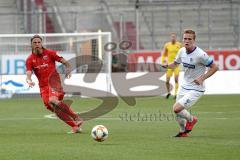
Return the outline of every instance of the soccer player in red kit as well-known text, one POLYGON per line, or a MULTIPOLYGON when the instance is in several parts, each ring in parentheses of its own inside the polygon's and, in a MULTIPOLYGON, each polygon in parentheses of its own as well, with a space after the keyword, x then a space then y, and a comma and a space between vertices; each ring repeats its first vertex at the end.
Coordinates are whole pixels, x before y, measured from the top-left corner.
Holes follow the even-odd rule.
POLYGON ((42 45, 42 38, 38 35, 34 35, 31 39, 31 43, 32 51, 31 55, 27 58, 26 63, 26 80, 30 87, 32 87, 36 84, 31 80, 32 72, 33 71, 37 78, 39 82, 40 91, 41 97, 47 109, 53 112, 62 120, 67 124, 72 127, 70 134, 71 133, 80 133, 81 131, 80 126, 83 122, 79 116, 66 104, 62 101, 64 96, 64 92, 61 83, 60 77, 58 72, 57 72, 55 63, 56 61, 62 63, 65 67, 66 74, 66 78, 71 78, 71 67, 69 63, 62 57, 57 54, 56 51, 45 49, 42 45))

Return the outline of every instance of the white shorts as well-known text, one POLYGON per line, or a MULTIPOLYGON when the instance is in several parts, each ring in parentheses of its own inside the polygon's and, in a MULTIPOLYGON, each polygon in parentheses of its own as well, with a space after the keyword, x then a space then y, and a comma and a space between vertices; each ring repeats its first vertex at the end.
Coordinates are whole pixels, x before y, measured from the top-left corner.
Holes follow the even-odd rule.
POLYGON ((201 92, 193 90, 186 90, 182 89, 184 90, 183 92, 179 92, 178 96, 177 94, 176 102, 177 102, 182 105, 185 109, 187 109, 194 105, 198 100, 204 93, 205 92, 201 92))

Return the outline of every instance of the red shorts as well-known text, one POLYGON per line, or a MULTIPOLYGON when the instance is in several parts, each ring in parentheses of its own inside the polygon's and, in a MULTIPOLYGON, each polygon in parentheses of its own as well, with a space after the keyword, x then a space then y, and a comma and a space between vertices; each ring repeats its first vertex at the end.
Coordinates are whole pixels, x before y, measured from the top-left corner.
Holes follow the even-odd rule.
POLYGON ((41 87, 40 90, 41 97, 46 107, 47 106, 48 108, 49 104, 49 98, 54 96, 58 98, 58 100, 62 100, 64 98, 64 94, 65 94, 62 88, 55 89, 48 87, 50 86, 44 86, 46 87, 41 87))

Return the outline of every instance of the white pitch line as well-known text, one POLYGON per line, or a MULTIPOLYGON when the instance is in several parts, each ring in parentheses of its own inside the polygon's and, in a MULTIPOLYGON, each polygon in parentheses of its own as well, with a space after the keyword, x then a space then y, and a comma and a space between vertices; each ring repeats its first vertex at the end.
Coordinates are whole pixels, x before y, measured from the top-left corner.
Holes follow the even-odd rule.
MULTIPOLYGON (((93 119, 106 120, 122 120, 120 118, 106 117, 98 117, 100 118, 95 118, 93 119)), ((52 119, 56 119, 58 118, 54 115, 56 114, 51 114, 43 116, 46 118, 52 119)))
POLYGON ((56 114, 48 114, 50 115, 45 115, 44 118, 55 119, 56 119, 58 118, 54 115, 56 114))
POLYGON ((20 117, 22 118, 0 118, 0 121, 12 121, 25 120, 35 120, 46 119, 42 117, 43 118, 38 118, 34 117, 30 118, 26 118, 20 117))
MULTIPOLYGON (((95 118, 93 119, 107 120, 120 120, 120 118, 106 117, 98 117, 100 118, 95 118)), ((54 115, 56 114, 50 114, 46 115, 43 117, 52 119, 56 119, 58 118, 54 115)))
POLYGON ((226 118, 222 117, 223 118, 214 118, 220 120, 225 120, 230 118, 226 118))
POLYGON ((224 112, 196 112, 199 114, 224 114, 224 112))
MULTIPOLYGON (((0 118, 0 121, 12 121, 27 120, 36 120, 51 119, 57 119, 57 117, 53 114, 48 114, 50 115, 46 115, 43 117, 32 117, 26 118, 22 117, 16 118, 0 118)), ((100 118, 95 118, 91 120, 113 120, 126 121, 121 119, 121 118, 114 117, 116 118, 112 117, 98 117, 100 118)), ((215 117, 206 117, 202 119, 211 119, 226 120, 230 118, 222 117, 217 118, 215 117)), ((230 119, 240 119, 240 117, 233 117, 230 119)), ((131 121, 134 122, 136 121, 131 121)), ((131 122, 130 120, 129 122, 131 122)))
MULTIPOLYGON (((24 117, 20 118, 0 118, 0 121, 14 121, 29 120, 36 120, 51 119, 58 119, 55 117, 51 117, 51 118, 46 115, 47 116, 45 116, 41 118, 22 118, 24 117)), ((110 118, 104 117, 100 118, 94 118, 97 120, 122 120, 119 118, 114 118, 108 117, 110 118)), ((94 120, 93 118, 92 120, 94 120)))

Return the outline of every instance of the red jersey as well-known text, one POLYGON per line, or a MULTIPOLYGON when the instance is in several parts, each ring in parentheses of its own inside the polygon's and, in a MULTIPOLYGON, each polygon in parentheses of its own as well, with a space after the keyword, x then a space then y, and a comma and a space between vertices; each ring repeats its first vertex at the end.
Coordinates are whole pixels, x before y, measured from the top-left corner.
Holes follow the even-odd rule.
POLYGON ((57 72, 55 63, 56 61, 60 62, 62 58, 61 56, 57 55, 56 51, 45 49, 43 49, 43 53, 41 55, 37 55, 33 53, 27 58, 26 63, 26 70, 29 71, 33 71, 36 76, 38 79, 40 88, 45 86, 49 86, 49 78, 51 75, 51 79, 53 78, 55 82, 60 82, 60 78, 58 73, 57 72))

